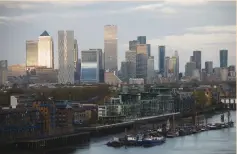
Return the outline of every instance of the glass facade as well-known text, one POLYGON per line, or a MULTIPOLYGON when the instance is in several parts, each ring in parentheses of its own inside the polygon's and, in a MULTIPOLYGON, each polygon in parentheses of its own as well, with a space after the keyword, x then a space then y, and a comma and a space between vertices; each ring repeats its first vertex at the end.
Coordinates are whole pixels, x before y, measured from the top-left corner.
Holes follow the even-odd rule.
POLYGON ((97 82, 98 80, 98 70, 97 63, 82 63, 81 68, 81 81, 84 82, 97 82))
POLYGON ((228 50, 220 50, 220 67, 227 67, 228 65, 228 50))
POLYGON ((39 40, 38 43, 38 66, 41 66, 49 68, 53 68, 54 66, 53 51, 54 53, 53 48, 53 41, 51 36, 47 35, 48 36, 43 36, 41 35, 38 40, 39 40))
POLYGON ((149 44, 147 44, 147 54, 149 58, 151 55, 151 45, 149 44))
POLYGON ((141 44, 146 44, 146 36, 138 36, 137 39, 140 45, 141 44))
POLYGON ((165 67, 165 46, 159 46, 159 59, 158 57, 159 61, 159 70, 162 75, 164 75, 165 67))
POLYGON ((75 70, 74 57, 74 31, 58 31, 58 54, 59 62, 58 60, 59 65, 58 80, 59 83, 64 84, 69 83, 74 84, 74 74, 75 70))
POLYGON ((193 51, 193 61, 196 62, 196 69, 202 70, 201 69, 201 51, 193 51))
POLYGON ((33 41, 26 41, 26 67, 38 66, 38 41, 37 41, 31 40, 33 41))
POLYGON ((118 67, 117 60, 117 26, 115 25, 107 25, 105 26, 104 27, 104 42, 105 64, 105 70, 116 71, 117 71, 118 67))

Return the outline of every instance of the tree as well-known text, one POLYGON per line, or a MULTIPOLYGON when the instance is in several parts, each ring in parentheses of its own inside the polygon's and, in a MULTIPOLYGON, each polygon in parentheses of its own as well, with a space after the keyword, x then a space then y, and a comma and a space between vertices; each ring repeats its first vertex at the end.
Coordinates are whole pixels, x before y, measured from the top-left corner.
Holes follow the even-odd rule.
POLYGON ((205 96, 205 91, 201 90, 197 90, 199 91, 194 91, 194 96, 196 103, 196 107, 200 109, 202 109, 207 105, 207 101, 208 101, 206 94, 205 96))

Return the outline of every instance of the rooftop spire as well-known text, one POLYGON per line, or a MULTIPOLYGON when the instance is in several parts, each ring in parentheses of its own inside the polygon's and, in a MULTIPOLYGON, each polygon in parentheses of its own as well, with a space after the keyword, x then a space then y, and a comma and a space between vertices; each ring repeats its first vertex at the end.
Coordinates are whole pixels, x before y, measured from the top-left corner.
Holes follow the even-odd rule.
POLYGON ((50 36, 46 30, 39 36, 50 36))

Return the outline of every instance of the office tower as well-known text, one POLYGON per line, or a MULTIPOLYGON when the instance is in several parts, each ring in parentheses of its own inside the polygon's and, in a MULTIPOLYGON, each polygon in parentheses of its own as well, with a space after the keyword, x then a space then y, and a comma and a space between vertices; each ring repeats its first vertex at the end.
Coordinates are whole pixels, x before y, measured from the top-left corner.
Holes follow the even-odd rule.
POLYGON ((131 50, 125 52, 125 57, 126 61, 130 61, 136 63, 136 51, 129 51, 131 50))
POLYGON ((170 57, 165 57, 165 64, 164 77, 169 77, 170 72, 169 67, 170 69, 170 57))
POLYGON ((118 67, 117 60, 117 26, 115 25, 107 25, 105 26, 104 27, 104 45, 105 63, 105 70, 112 71, 117 71, 118 67))
POLYGON ((207 76, 206 69, 202 69, 201 72, 201 79, 202 81, 206 81, 207 80, 207 76))
POLYGON ((147 82, 148 84, 152 84, 154 80, 155 75, 154 62, 154 56, 150 56, 149 58, 148 56, 147 67, 147 82))
POLYGON ((26 69, 34 67, 37 67, 38 65, 38 41, 36 40, 30 40, 26 41, 26 69))
POLYGON ((205 69, 206 73, 210 75, 213 74, 213 62, 211 61, 206 61, 205 64, 205 69))
POLYGON ((74 39, 74 66, 76 70, 78 63, 78 57, 79 59, 78 54, 78 44, 76 39, 74 39))
POLYGON ((158 60, 159 66, 159 72, 163 75, 164 75, 165 67, 165 46, 160 46, 158 47, 159 53, 158 57, 159 56, 158 60))
POLYGON ((136 53, 139 54, 143 54, 147 55, 147 45, 145 44, 141 44, 137 45, 136 53))
POLYGON ((60 30, 59 32, 58 30, 58 47, 59 65, 58 78, 58 82, 62 84, 66 84, 69 83, 74 84, 74 74, 75 70, 74 65, 74 31, 67 30, 67 31, 60 30))
POLYGON ((130 63, 126 61, 122 61, 121 64, 121 69, 120 67, 121 74, 121 78, 120 79, 125 82, 128 82, 129 81, 128 72, 128 63, 130 63))
POLYGON ((201 51, 193 51, 193 62, 197 63, 196 64, 196 68, 200 70, 201 72, 201 51))
POLYGON ((169 68, 171 75, 171 76, 175 78, 177 74, 177 58, 174 56, 170 58, 170 64, 169 68))
POLYGON ((148 58, 147 54, 144 54, 140 53, 136 55, 136 78, 143 78, 146 82, 147 76, 147 64, 148 58))
POLYGON ((151 55, 151 45, 149 44, 147 44, 147 54, 149 58, 151 55))
POLYGON ((222 49, 224 50, 220 50, 220 57, 219 55, 220 59, 220 66, 221 68, 225 67, 225 69, 228 65, 228 50, 226 50, 222 49))
POLYGON ((138 40, 131 40, 133 41, 129 41, 129 50, 132 51, 136 51, 136 47, 139 43, 138 40))
POLYGON ((228 69, 226 67, 222 67, 220 70, 220 77, 221 81, 227 81, 228 79, 228 69))
POLYGON ((138 36, 137 39, 139 44, 146 44, 146 36, 138 36))
POLYGON ((74 79, 76 83, 80 83, 80 79, 81 69, 81 61, 82 60, 78 59, 77 66, 76 65, 76 70, 75 74, 74 79))
POLYGON ((81 51, 81 82, 86 83, 99 83, 101 79, 100 78, 100 71, 102 68, 102 49, 88 49, 90 50, 85 50, 81 51))
POLYGON ((128 70, 128 78, 135 78, 136 76, 136 51, 127 51, 126 50, 125 55, 126 62, 130 62, 126 64, 128 65, 128 69, 127 67, 128 70))
POLYGON ((213 70, 213 72, 215 76, 215 77, 219 78, 220 76, 221 68, 219 67, 215 67, 213 70))
POLYGON ((147 53, 147 45, 145 44, 139 44, 138 46, 137 44, 136 57, 136 77, 139 78, 143 78, 146 82, 147 76, 147 62, 148 58, 147 53))
POLYGON ((47 31, 45 31, 39 36, 38 41, 38 66, 42 66, 48 68, 54 68, 54 53, 53 48, 54 50, 53 44, 53 40, 51 36, 49 35, 47 31))
POLYGON ((193 56, 190 56, 190 62, 193 62, 194 61, 193 58, 194 60, 193 56))
POLYGON ((192 76, 193 74, 193 70, 196 69, 196 63, 194 62, 187 62, 185 66, 185 76, 193 77, 192 76))
POLYGON ((179 80, 179 56, 178 51, 175 51, 176 64, 175 67, 176 68, 175 71, 175 79, 178 80, 179 80))
POLYGON ((104 72, 105 74, 104 65, 104 54, 102 50, 103 49, 89 49, 91 52, 91 50, 95 50, 99 52, 99 65, 98 63, 99 69, 99 81, 100 83, 104 83, 104 72))
POLYGON ((8 64, 7 60, 1 60, 0 63, 0 86, 6 84, 7 78, 8 74, 7 76, 8 72, 8 64))

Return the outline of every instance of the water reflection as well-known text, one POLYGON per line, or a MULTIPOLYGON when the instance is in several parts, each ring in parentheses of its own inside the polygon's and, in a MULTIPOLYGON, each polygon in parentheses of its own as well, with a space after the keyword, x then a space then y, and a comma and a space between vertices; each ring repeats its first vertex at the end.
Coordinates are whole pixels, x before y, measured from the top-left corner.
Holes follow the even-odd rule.
MULTIPOLYGON (((160 146, 149 148, 136 147, 132 148, 119 148, 117 149, 105 146, 105 144, 113 135, 105 137, 100 138, 92 139, 90 145, 69 147, 65 148, 61 148, 53 150, 33 152, 22 151, 2 152, 0 153, 15 154, 15 153, 22 154, 103 154, 120 154, 124 153, 135 154, 142 154, 146 153, 153 154, 161 153, 174 154, 234 154, 236 147, 236 127, 228 129, 218 130, 204 132, 188 136, 168 139, 166 143, 160 146)), ((208 123, 216 122, 220 122, 220 115, 216 115, 208 119, 208 123)), ((230 113, 233 121, 236 122, 236 111, 230 113)), ((123 134, 118 134, 119 137, 123 134)))

